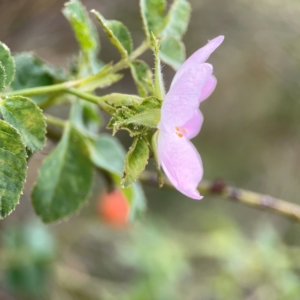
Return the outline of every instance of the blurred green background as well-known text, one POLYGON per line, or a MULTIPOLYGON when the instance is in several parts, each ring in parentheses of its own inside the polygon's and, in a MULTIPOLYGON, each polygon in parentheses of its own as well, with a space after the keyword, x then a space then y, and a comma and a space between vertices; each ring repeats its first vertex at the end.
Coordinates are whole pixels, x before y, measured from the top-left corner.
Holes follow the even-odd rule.
MULTIPOLYGON (((0 274, 0 300, 25 299, 78 300, 83 299, 152 300, 271 300, 300 299, 300 225, 284 218, 229 202, 216 196, 207 196, 201 201, 193 201, 175 191, 145 187, 148 200, 148 212, 143 222, 119 229, 110 227, 101 221, 96 210, 96 201, 102 190, 100 177, 95 184, 94 194, 89 203, 80 213, 58 224, 45 226, 36 218, 30 203, 30 192, 38 167, 53 146, 49 141, 47 146, 30 160, 25 193, 15 211, 1 223, 0 274)), ((205 121, 200 134, 194 141, 198 148, 204 164, 205 178, 210 179, 220 178, 231 184, 299 203, 300 155, 300 1, 294 0, 190 0, 193 9, 191 23, 184 39, 188 56, 208 41, 221 34, 225 35, 225 41, 209 60, 213 65, 218 84, 216 91, 202 106, 205 121)), ((54 65, 61 66, 79 50, 69 25, 61 13, 64 0, 0 0, 0 40, 8 45, 13 52, 33 51, 54 65)), ((139 13, 138 0, 82 0, 87 9, 95 8, 107 18, 120 20, 126 24, 132 33, 135 47, 144 39, 139 13)), ((106 62, 119 60, 119 55, 100 30, 101 44, 101 59, 106 62)), ((101 93, 117 92, 135 93, 135 86, 126 70, 124 79, 101 93)), ((166 87, 170 83, 175 72, 167 66, 163 66, 166 87)), ((117 134, 125 146, 129 147, 131 139, 125 134, 117 134)), ((153 66, 153 54, 149 51, 142 57, 153 66)))

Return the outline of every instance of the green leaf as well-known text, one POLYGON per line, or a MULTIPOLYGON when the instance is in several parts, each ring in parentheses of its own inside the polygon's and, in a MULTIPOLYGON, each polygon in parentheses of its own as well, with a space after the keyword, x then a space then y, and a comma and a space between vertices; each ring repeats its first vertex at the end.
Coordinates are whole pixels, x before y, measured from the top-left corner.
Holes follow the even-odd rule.
POLYGON ((95 133, 96 134, 97 133, 102 122, 99 110, 97 105, 86 101, 81 100, 82 110, 82 118, 83 124, 89 132, 95 133))
POLYGON ((152 97, 145 98, 141 105, 140 106, 136 106, 135 109, 137 112, 141 112, 146 110, 149 109, 157 108, 161 108, 162 102, 160 99, 150 96, 152 97))
POLYGON ((63 13, 70 23, 72 27, 78 42, 83 52, 87 55, 89 60, 93 60, 96 55, 98 51, 99 43, 97 32, 94 27, 85 8, 79 0, 71 0, 65 4, 65 8, 63 9, 63 13))
MULTIPOLYGON (((51 71, 51 67, 47 66, 47 64, 33 54, 31 53, 22 53, 15 56, 16 74, 11 86, 13 90, 17 90, 36 87, 52 85, 55 83, 54 70, 51 71)), ((31 98, 38 104, 39 104, 46 100, 48 96, 46 95, 38 95, 31 98)))
POLYGON ((96 166, 109 172, 120 177, 121 178, 123 171, 124 166, 125 152, 122 146, 117 139, 105 134, 102 134, 97 138, 89 145, 90 147, 91 158, 96 166))
POLYGON ((131 53, 133 48, 131 36, 126 26, 122 23, 118 21, 112 20, 106 20, 100 13, 95 10, 90 11, 95 15, 97 19, 106 33, 112 44, 118 49, 121 54, 123 58, 127 58, 131 53))
POLYGON ((133 124, 140 125, 152 128, 157 128, 158 122, 159 124, 161 114, 161 110, 159 109, 150 109, 143 112, 139 113, 134 116, 127 119, 124 123, 127 124, 133 124))
POLYGON ((162 36, 171 36, 180 39, 186 31, 187 29, 190 17, 191 9, 190 4, 185 0, 175 0, 173 3, 171 8, 167 16, 167 23, 162 33, 162 36))
MULTIPOLYGON (((110 174, 116 185, 119 187, 120 185, 124 167, 124 162, 126 154, 123 146, 119 143, 117 139, 105 134, 103 134, 89 144, 91 158, 94 164, 99 168, 104 170, 110 174)), ((130 214, 129 219, 134 220, 140 216, 142 212, 144 212, 146 208, 146 200, 141 184, 138 182, 134 182, 131 187, 125 188, 121 190, 125 195, 130 205, 130 214)))
POLYGON ((71 119, 74 125, 78 129, 85 135, 88 136, 94 136, 98 132, 101 121, 98 109, 98 106, 92 103, 85 101, 77 99, 75 103, 73 103, 71 110, 71 119))
POLYGON ((105 64, 100 60, 98 58, 98 53, 93 53, 89 55, 81 51, 77 56, 73 56, 69 62, 68 67, 70 71, 70 75, 74 78, 83 78, 96 74, 102 69, 105 64))
POLYGON ((164 0, 140 0, 140 4, 141 14, 143 22, 145 32, 148 39, 149 40, 151 40, 151 32, 155 33, 154 34, 154 35, 159 36, 165 25, 165 15, 166 1, 164 0))
POLYGON ((129 132, 130 136, 135 136, 140 135, 145 133, 149 130, 148 126, 156 128, 158 122, 160 118, 160 110, 162 102, 158 99, 154 97, 148 97, 150 98, 145 98, 141 104, 137 104, 137 103, 133 106, 122 106, 117 108, 107 126, 108 129, 113 129, 113 135, 119 130, 125 130, 129 132))
POLYGON ((43 113, 39 107, 30 99, 25 97, 19 96, 11 96, 3 98, 0 102, 0 109, 4 119, 18 130, 22 137, 24 143, 28 148, 34 152, 38 151, 44 146, 45 140, 46 128, 46 124, 43 113))
POLYGON ((185 60, 186 57, 185 52, 185 47, 183 43, 179 40, 173 37, 169 36, 163 38, 160 43, 160 48, 159 55, 162 60, 176 70, 178 69, 185 60))
POLYGON ((25 146, 18 131, 16 129, 6 122, 2 120, 0 120, 1 126, 1 132, 3 132, 11 136, 11 141, 6 140, 4 137, 0 139, 0 148, 2 148, 14 154, 19 160, 23 165, 23 160, 26 159, 26 151, 25 146), (18 137, 16 137, 15 132, 15 130, 18 134, 18 137), (20 138, 21 144, 19 141, 19 136, 20 138), (14 143, 16 144, 14 148, 14 143))
POLYGON ((77 211, 85 203, 90 192, 93 176, 93 166, 90 160, 87 146, 84 138, 70 123, 65 129, 63 136, 55 150, 44 160, 36 183, 33 190, 32 195, 33 205, 37 214, 41 217, 44 222, 52 222, 64 218, 77 211))
POLYGON ((132 195, 130 203, 131 203, 129 218, 129 220, 133 221, 141 218, 145 212, 147 208, 146 202, 146 198, 141 184, 139 181, 135 181, 130 188, 124 189, 122 190, 132 189, 132 195))
POLYGON ((117 93, 113 93, 101 97, 101 101, 104 101, 109 104, 115 106, 132 106, 137 105, 142 103, 144 99, 135 95, 121 94, 117 93))
POLYGON ((135 60, 130 64, 131 72, 133 78, 137 87, 139 93, 142 97, 146 97, 153 92, 153 83, 152 79, 153 75, 151 70, 149 66, 143 61, 139 60, 135 60))
POLYGON ((128 152, 125 159, 125 163, 121 185, 123 187, 130 187, 134 181, 135 182, 138 179, 139 175, 143 172, 148 162, 149 154, 149 150, 148 146, 146 142, 142 137, 138 136, 136 138, 135 136, 133 143, 128 152))
POLYGON ((1 62, 0 63, 0 92, 2 92, 4 90, 6 81, 6 75, 5 70, 1 62))
POLYGON ((79 84, 78 87, 81 91, 93 91, 98 88, 104 88, 109 86, 123 78, 123 74, 116 74, 110 73, 110 71, 112 66, 111 64, 107 64, 96 74, 92 76, 90 76, 85 80, 81 80, 80 86, 79 84))
POLYGON ((0 200, 0 218, 3 218, 12 212, 19 201, 20 195, 22 192, 26 176, 26 171, 27 167, 26 160, 26 154, 25 147, 17 130, 3 120, 0 120, 0 200))
POLYGON ((93 91, 98 88, 105 88, 117 82, 122 79, 124 75, 122 74, 111 74, 104 76, 100 76, 97 78, 96 74, 92 81, 91 80, 80 87, 79 88, 80 91, 88 92, 93 91))
POLYGON ((146 132, 148 128, 146 128, 143 126, 137 126, 133 124, 126 124, 126 120, 134 116, 137 112, 134 110, 128 107, 122 107, 118 109, 117 109, 115 113, 110 120, 107 126, 107 129, 112 129, 113 131, 113 136, 119 130, 123 129, 129 132, 130 136, 134 136, 139 135, 146 132))
POLYGON ((9 48, 4 44, 0 42, 0 61, 5 70, 6 75, 5 86, 8 86, 12 81, 14 77, 15 71, 15 66, 13 58, 11 55, 9 48))

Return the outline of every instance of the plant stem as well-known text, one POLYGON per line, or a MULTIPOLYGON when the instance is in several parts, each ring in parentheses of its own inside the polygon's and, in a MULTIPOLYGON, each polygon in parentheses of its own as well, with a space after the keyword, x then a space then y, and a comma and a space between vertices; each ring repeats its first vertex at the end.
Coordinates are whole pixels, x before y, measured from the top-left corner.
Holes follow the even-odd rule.
POLYGON ((65 121, 61 119, 48 114, 44 114, 46 118, 47 123, 57 126, 61 128, 64 128, 66 124, 66 121, 65 121))
POLYGON ((133 61, 142 54, 149 48, 149 43, 146 41, 144 41, 140 46, 134 50, 126 61, 126 59, 120 61, 111 68, 110 72, 113 73, 117 72, 123 69, 128 67, 131 62, 133 61))
MULTIPOLYGON (((200 194, 204 195, 215 194, 220 196, 225 199, 230 200, 241 203, 248 206, 251 206, 260 210, 265 209, 278 214, 297 221, 300 222, 300 207, 298 204, 289 202, 266 195, 230 186, 221 181, 208 181, 202 180, 198 187, 200 194)), ((144 183, 150 185, 156 185, 157 183, 156 174, 152 172, 148 172, 146 171, 140 176, 140 180, 144 183)), ((166 176, 164 179, 166 187, 174 189, 173 185, 169 182, 166 176)))
POLYGON ((154 81, 155 93, 156 97, 162 100, 165 98, 165 90, 162 76, 161 65, 159 54, 159 47, 158 42, 155 36, 152 34, 155 58, 155 66, 154 81))
MULTIPOLYGON (((79 85, 83 82, 89 81, 89 77, 95 78, 95 74, 82 79, 74 80, 48 86, 36 87, 7 92, 2 94, 5 96, 12 96, 16 95, 29 96, 33 96, 50 93, 62 91, 66 91, 71 88, 73 88, 79 85)), ((129 66, 130 62, 134 60, 149 48, 149 44, 145 41, 130 55, 128 59, 122 60, 110 68, 106 75, 110 74, 115 73, 129 66)))
POLYGON ((103 101, 101 101, 101 97, 96 96, 92 94, 86 92, 82 92, 76 89, 69 89, 64 92, 72 94, 80 98, 90 102, 98 105, 102 110, 111 115, 115 113, 115 109, 114 108, 103 101))
POLYGON ((73 86, 77 85, 79 83, 76 81, 69 81, 67 82, 61 83, 48 86, 37 87, 24 89, 3 93, 3 96, 13 96, 17 95, 28 96, 33 96, 55 92, 62 91, 73 86))
POLYGON ((132 61, 134 60, 145 52, 149 47, 149 42, 145 40, 139 47, 134 50, 130 56, 130 59, 128 60, 132 61))

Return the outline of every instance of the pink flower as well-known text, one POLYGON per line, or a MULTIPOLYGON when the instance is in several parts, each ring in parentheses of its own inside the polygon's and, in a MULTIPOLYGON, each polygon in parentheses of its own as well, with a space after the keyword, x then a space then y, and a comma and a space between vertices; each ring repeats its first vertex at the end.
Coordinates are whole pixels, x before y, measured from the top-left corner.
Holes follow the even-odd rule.
POLYGON ((159 161, 164 171, 171 182, 177 190, 189 197, 195 199, 202 199, 202 196, 198 193, 197 187, 203 176, 203 170, 201 158, 195 147, 189 140, 194 137, 199 133, 203 120, 203 116, 199 109, 199 104, 204 100, 208 98, 214 90, 217 82, 216 78, 212 75, 213 69, 212 65, 205 62, 213 51, 223 42, 224 36, 219 36, 206 44, 187 59, 176 73, 171 85, 170 89, 166 96, 161 109, 161 119, 158 125, 159 130, 158 141, 158 155, 159 161))

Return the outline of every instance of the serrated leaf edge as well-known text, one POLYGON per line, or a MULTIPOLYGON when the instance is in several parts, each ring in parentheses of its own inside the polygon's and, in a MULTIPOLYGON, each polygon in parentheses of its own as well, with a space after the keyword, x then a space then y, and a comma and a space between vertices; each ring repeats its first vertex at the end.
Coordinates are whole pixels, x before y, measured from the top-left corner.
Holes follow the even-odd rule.
MULTIPOLYGON (((25 148, 26 150, 26 147, 24 143, 18 130, 8 123, 6 121, 2 120, 4 122, 10 127, 13 128, 20 137, 20 140, 24 148, 25 156, 24 160, 25 160, 26 169, 24 173, 24 178, 21 182, 23 186, 23 188, 18 195, 18 200, 13 209, 4 216, 3 217, 1 211, 2 209, 1 207, 0 209, 0 220, 1 220, 8 216, 15 210, 17 205, 20 203, 20 198, 22 194, 23 196, 24 185, 26 181, 27 177, 27 172, 28 166, 26 162, 27 154, 25 148)), ((1 202, 1 196, 0 198, 0 204, 1 202)), ((17 158, 18 160, 20 159, 18 158, 17 158)))
MULTIPOLYGON (((11 78, 10 82, 6 82, 5 85, 5 86, 9 86, 12 82, 13 81, 15 76, 16 70, 15 62, 13 56, 11 54, 10 48, 5 44, 1 42, 0 41, 0 45, 2 45, 4 49, 8 51, 10 55, 11 60, 13 65, 13 69, 12 80, 11 78)), ((6 68, 3 65, 4 69, 6 68)))
MULTIPOLYGON (((5 102, 6 99, 10 99, 14 100, 14 98, 19 99, 25 99, 29 101, 33 104, 34 104, 35 108, 41 113, 43 121, 43 135, 44 137, 42 142, 42 146, 38 149, 33 149, 25 145, 24 141, 21 134, 20 133, 17 128, 15 128, 19 133, 24 144, 26 148, 30 149, 34 153, 39 151, 43 149, 45 145, 46 141, 47 125, 45 117, 41 108, 31 99, 27 97, 21 96, 6 96, 8 97, 3 97, 2 100, 3 101, 5 102)), ((8 123, 7 120, 6 122, 8 123)), ((10 123, 9 124, 12 126, 10 123)), ((0 103, 1 105, 1 101, 0 103)))

